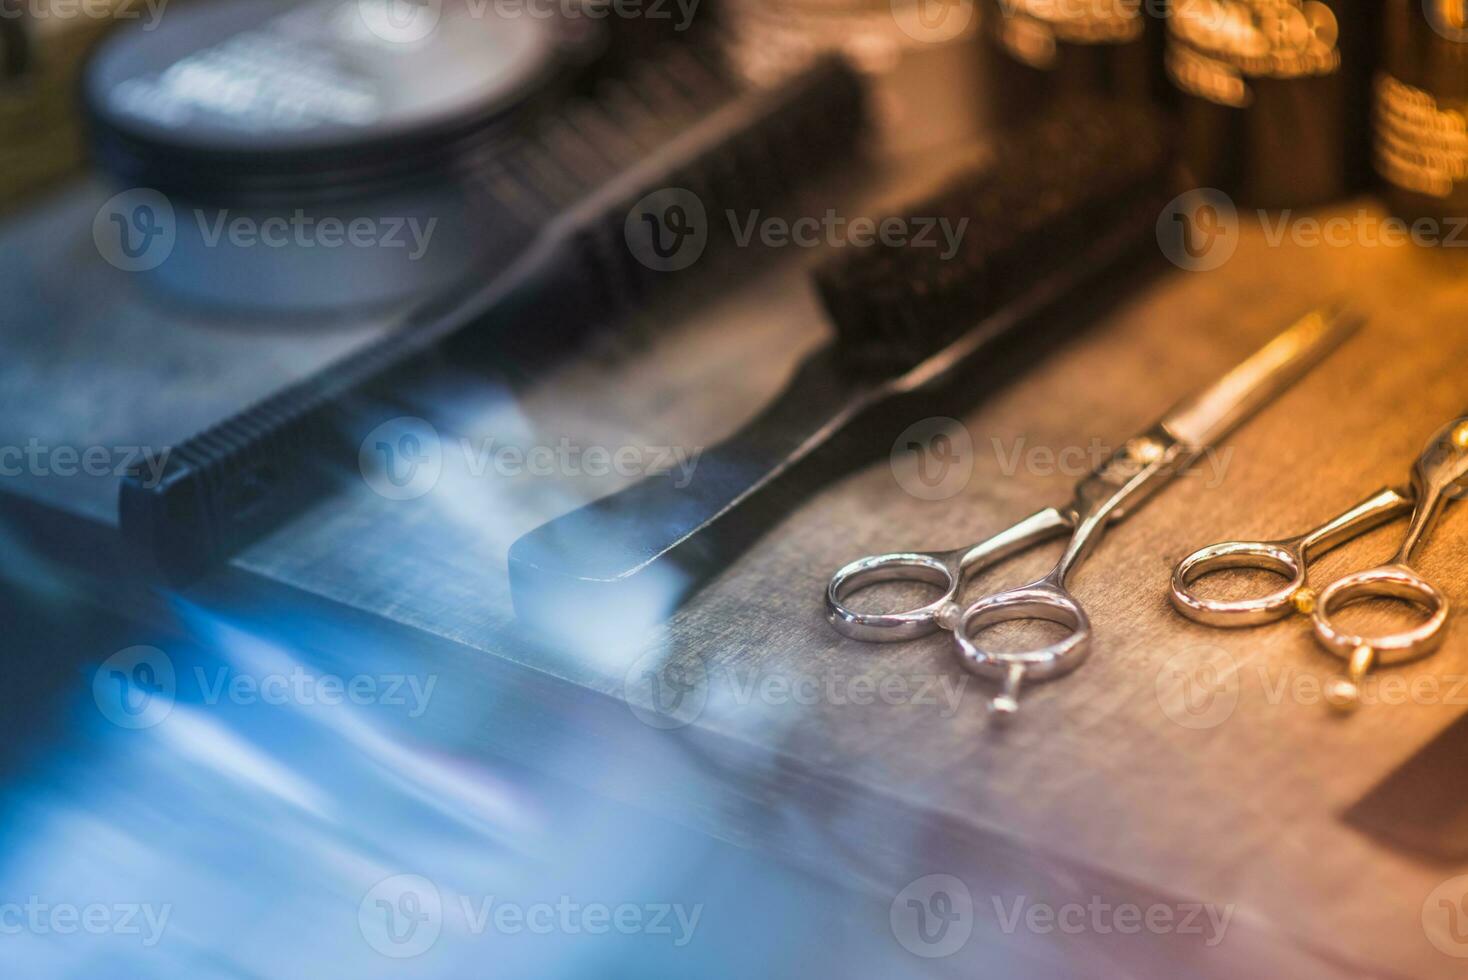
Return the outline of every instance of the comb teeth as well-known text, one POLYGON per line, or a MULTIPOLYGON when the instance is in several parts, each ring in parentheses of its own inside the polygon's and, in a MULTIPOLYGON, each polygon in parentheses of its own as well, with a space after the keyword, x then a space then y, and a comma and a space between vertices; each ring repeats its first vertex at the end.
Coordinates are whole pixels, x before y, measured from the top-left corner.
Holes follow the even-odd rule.
POLYGON ((945 260, 936 249, 877 245, 823 266, 816 274, 818 287, 836 328, 838 350, 853 368, 898 374, 939 350, 1003 304, 1072 259, 1090 237, 1120 221, 1157 215, 1158 192, 1167 186, 1170 159, 1161 118, 1143 107, 1087 100, 1001 138, 990 163, 955 179, 927 200, 904 210, 908 219, 969 220, 955 254, 945 260))

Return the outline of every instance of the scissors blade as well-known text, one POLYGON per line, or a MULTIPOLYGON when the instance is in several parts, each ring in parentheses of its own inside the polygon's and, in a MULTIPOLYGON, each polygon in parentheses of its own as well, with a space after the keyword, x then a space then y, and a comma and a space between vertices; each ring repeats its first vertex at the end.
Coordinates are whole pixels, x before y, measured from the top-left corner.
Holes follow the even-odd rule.
POLYGON ((1213 445, 1261 408, 1276 398, 1361 327, 1365 318, 1343 304, 1338 303, 1309 312, 1205 390, 1187 398, 1172 409, 1160 424, 1182 444, 1199 449, 1213 445))

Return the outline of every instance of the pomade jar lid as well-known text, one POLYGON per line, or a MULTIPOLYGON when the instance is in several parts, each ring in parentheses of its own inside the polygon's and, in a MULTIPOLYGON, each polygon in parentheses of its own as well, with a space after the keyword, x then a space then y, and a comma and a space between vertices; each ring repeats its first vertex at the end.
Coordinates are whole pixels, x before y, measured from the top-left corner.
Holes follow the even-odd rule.
POLYGON ((588 59, 600 40, 599 24, 531 14, 529 6, 511 7, 488 0, 200 0, 169 9, 152 28, 140 21, 123 28, 98 47, 86 70, 82 93, 97 163, 120 182, 199 199, 267 199, 359 194, 440 173, 463 153, 486 142, 504 121, 561 73, 588 59))

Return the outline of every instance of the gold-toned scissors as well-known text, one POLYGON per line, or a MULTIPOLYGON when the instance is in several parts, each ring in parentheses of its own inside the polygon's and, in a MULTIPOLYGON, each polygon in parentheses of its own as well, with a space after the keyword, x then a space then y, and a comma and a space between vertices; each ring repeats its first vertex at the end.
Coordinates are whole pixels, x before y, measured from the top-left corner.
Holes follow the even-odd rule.
POLYGON ((1174 570, 1170 592, 1174 606, 1186 616, 1205 625, 1243 627, 1275 621, 1297 611, 1312 616, 1315 635, 1326 649, 1347 661, 1347 675, 1332 682, 1327 692, 1330 704, 1347 711, 1359 705, 1363 678, 1374 666, 1404 663, 1430 655, 1441 643, 1451 607, 1446 596, 1412 567, 1412 562, 1452 495, 1463 490, 1468 474, 1468 421, 1460 420, 1440 428, 1414 465, 1410 488, 1384 488, 1321 527, 1300 536, 1276 541, 1230 541, 1206 547, 1183 559, 1174 570), (1344 576, 1317 594, 1307 583, 1307 564, 1323 553, 1410 511, 1411 522, 1397 555, 1384 566, 1344 576), (1404 600, 1422 609, 1427 618, 1410 629, 1374 636, 1361 635, 1340 627, 1334 618, 1347 606, 1378 597, 1404 600), (1274 572, 1287 580, 1283 586, 1264 596, 1230 600, 1205 599, 1195 594, 1192 587, 1203 575, 1239 568, 1274 572))
POLYGON ((972 548, 941 552, 903 552, 864 558, 837 570, 826 590, 827 616, 834 628, 851 637, 871 641, 898 641, 916 638, 942 628, 953 632, 961 660, 968 669, 1003 685, 990 706, 1000 717, 1016 714, 1022 682, 1060 677, 1081 665, 1090 651, 1091 627, 1085 611, 1065 586, 1071 573, 1097 546, 1108 526, 1138 509, 1149 497, 1261 407, 1275 398, 1359 327, 1360 319, 1342 308, 1330 308, 1309 313, 1207 389, 1182 402, 1160 422, 1127 442, 1123 449, 1077 485, 1073 501, 1064 508, 1046 508, 972 548), (1070 543, 1053 571, 1034 583, 959 605, 964 586, 982 569, 1064 533, 1070 533, 1070 543), (919 608, 897 613, 860 613, 845 605, 854 593, 879 583, 893 581, 933 584, 944 590, 939 598, 919 608), (983 650, 974 635, 1002 622, 1046 619, 1066 627, 1071 633, 1056 643, 1021 652, 983 650))

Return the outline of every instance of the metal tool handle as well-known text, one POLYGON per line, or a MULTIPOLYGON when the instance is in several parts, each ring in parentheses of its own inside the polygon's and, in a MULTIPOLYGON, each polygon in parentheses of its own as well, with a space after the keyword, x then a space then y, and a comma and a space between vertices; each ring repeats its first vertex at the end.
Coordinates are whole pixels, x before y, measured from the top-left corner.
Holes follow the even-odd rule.
POLYGON ((1337 679, 1328 691, 1333 705, 1348 710, 1359 704, 1361 681, 1374 666, 1404 662, 1429 655, 1440 646, 1451 609, 1447 597, 1410 566, 1451 497, 1461 493, 1468 476, 1468 422, 1460 419, 1438 430, 1413 467, 1414 506, 1411 523, 1395 559, 1386 565, 1350 575, 1336 582, 1322 592, 1313 614, 1316 635, 1327 649, 1348 660, 1347 676, 1337 679), (1335 621, 1339 611, 1354 604, 1379 598, 1408 601, 1425 613, 1426 618, 1414 627, 1393 633, 1369 636, 1344 629, 1335 621))
POLYGON ((1048 680, 1070 672, 1080 666, 1089 655, 1092 633, 1089 619, 1077 600, 1060 584, 1058 572, 1040 582, 980 599, 964 611, 955 634, 961 660, 968 669, 982 676, 1003 682, 1000 692, 989 705, 996 716, 1009 717, 1019 712, 1019 689, 1026 680, 1048 680), (976 643, 975 635, 1000 623, 1039 620, 1057 623, 1071 631, 1064 639, 1026 651, 1002 652, 986 650, 976 643))
POLYGON ((833 575, 826 592, 827 619, 840 632, 855 639, 878 642, 901 641, 920 637, 941 629, 955 629, 960 616, 959 595, 968 578, 977 571, 1073 528, 1071 517, 1054 508, 1047 508, 969 549, 946 552, 909 552, 872 556, 847 564, 833 575), (853 595, 872 586, 889 582, 905 582, 935 586, 944 590, 942 596, 913 610, 862 613, 851 609, 845 603, 853 595))
POLYGON ((1173 571, 1170 594, 1174 607, 1187 618, 1208 625, 1233 628, 1257 625, 1278 620, 1295 611, 1311 613, 1316 599, 1307 586, 1307 561, 1406 512, 1412 505, 1412 498, 1394 489, 1384 488, 1315 530, 1299 537, 1277 541, 1231 541, 1207 546, 1182 559, 1173 571), (1202 577, 1233 568, 1272 572, 1286 579, 1284 585, 1263 595, 1230 600, 1209 599, 1197 595, 1192 586, 1202 577))

